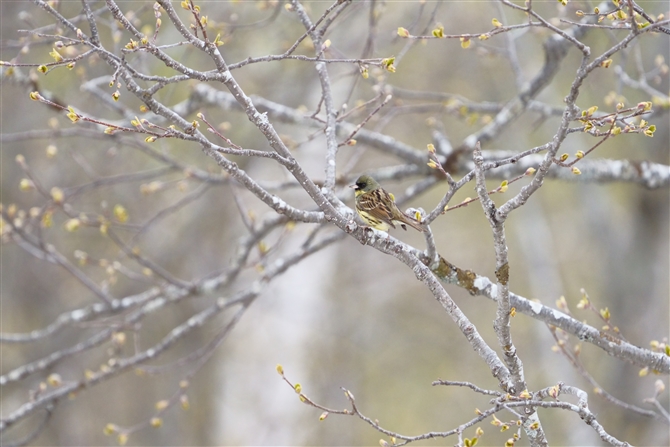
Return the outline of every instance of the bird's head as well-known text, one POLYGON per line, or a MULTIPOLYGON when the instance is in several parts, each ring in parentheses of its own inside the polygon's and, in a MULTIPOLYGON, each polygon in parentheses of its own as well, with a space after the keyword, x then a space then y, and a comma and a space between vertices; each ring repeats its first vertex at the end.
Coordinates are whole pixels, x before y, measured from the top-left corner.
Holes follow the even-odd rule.
POLYGON ((361 175, 356 181, 354 185, 349 186, 354 189, 356 196, 365 193, 378 189, 380 186, 373 178, 368 175, 361 175))

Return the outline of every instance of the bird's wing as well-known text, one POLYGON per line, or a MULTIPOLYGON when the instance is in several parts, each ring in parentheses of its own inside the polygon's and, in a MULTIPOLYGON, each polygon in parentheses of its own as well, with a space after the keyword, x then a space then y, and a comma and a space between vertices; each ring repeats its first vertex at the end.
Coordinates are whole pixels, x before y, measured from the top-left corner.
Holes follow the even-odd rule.
POLYGON ((361 210, 366 212, 370 215, 383 221, 389 224, 395 228, 395 227, 392 221, 393 217, 393 213, 388 204, 392 204, 393 203, 388 194, 382 188, 377 189, 361 195, 358 199, 357 205, 361 210))

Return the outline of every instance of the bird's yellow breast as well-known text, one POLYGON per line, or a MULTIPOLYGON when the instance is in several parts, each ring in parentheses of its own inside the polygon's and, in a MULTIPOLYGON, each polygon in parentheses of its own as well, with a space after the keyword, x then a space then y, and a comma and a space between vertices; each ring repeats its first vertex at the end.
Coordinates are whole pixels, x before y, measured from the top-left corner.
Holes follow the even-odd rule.
POLYGON ((364 222, 373 228, 382 231, 388 232, 390 228, 389 224, 374 216, 365 211, 357 209, 358 214, 364 222))

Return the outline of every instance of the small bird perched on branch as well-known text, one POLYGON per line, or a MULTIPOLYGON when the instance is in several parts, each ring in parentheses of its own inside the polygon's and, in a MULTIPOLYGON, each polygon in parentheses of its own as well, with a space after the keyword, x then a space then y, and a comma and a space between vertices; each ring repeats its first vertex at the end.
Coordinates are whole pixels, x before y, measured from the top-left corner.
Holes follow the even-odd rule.
POLYGON ((355 190, 355 207, 357 212, 363 221, 373 228, 383 231, 388 232, 389 228, 395 228, 398 224, 406 231, 406 224, 421 232, 426 232, 425 226, 403 212, 396 206, 393 195, 384 190, 373 178, 367 175, 361 175, 351 187, 355 190))

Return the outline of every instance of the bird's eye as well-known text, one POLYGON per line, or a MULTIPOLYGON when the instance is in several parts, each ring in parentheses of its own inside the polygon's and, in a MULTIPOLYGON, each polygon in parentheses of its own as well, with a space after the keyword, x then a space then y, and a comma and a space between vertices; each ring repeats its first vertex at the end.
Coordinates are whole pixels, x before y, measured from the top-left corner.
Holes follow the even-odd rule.
POLYGON ((365 187, 365 183, 363 182, 359 182, 357 183, 356 184, 356 189, 361 189, 365 187))

